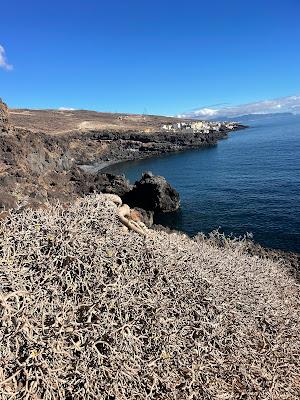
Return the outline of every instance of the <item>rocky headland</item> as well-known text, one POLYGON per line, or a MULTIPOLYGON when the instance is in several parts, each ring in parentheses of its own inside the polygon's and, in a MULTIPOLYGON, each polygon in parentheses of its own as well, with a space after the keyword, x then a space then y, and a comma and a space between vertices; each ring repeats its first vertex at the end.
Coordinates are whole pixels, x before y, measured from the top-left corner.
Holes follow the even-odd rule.
POLYGON ((123 177, 102 173, 103 167, 115 162, 149 157, 171 152, 187 150, 216 144, 218 140, 226 137, 229 132, 245 127, 234 123, 217 123, 196 121, 167 117, 105 113, 81 110, 48 110, 10 109, 1 101, 0 126, 0 211, 14 207, 20 199, 26 198, 29 206, 40 207, 46 202, 58 199, 64 203, 68 203, 80 196, 95 192, 114 193, 122 197, 126 194, 128 202, 142 208, 153 207, 162 211, 172 211, 179 207, 179 200, 163 179, 159 178, 160 188, 157 192, 158 182, 152 186, 154 198, 147 204, 142 204, 140 192, 141 188, 147 188, 149 196, 149 186, 145 185, 145 177, 134 187, 123 177), (163 197, 159 201, 155 198, 158 192, 163 197), (133 201, 134 196, 140 200, 133 201))

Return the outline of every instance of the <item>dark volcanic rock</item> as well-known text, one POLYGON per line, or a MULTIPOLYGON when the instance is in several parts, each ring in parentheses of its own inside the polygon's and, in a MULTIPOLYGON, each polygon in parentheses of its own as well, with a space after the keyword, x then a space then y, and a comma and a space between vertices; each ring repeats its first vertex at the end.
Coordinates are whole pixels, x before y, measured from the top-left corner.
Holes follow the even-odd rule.
POLYGON ((2 102, 1 97, 0 99, 0 132, 7 132, 10 128, 10 126, 8 116, 8 109, 5 103, 2 102))
POLYGON ((91 183, 90 192, 92 191, 115 194, 122 197, 131 190, 132 190, 133 186, 129 182, 124 176, 119 176, 108 173, 97 173, 94 177, 91 183))
POLYGON ((175 211, 179 206, 179 195, 162 176, 153 176, 152 173, 144 173, 140 181, 137 181, 133 187, 124 176, 115 175, 108 173, 101 173, 93 174, 85 172, 78 167, 74 167, 69 173, 69 180, 73 186, 75 193, 81 196, 96 192, 108 193, 115 194, 121 197, 123 202, 136 209, 141 215, 143 222, 148 226, 153 225, 153 212, 166 212, 175 211))
POLYGON ((101 173, 93 174, 87 173, 80 169, 75 166, 70 172, 70 182, 73 184, 74 190, 80 196, 89 194, 94 192, 101 193, 99 192, 115 194, 122 197, 134 187, 130 183, 124 176, 119 176, 107 173, 101 173))
POLYGON ((177 210, 180 204, 179 195, 175 189, 166 181, 164 177, 159 176, 155 176, 151 173, 148 172, 143 174, 142 179, 136 182, 132 190, 123 196, 123 201, 131 207, 139 207, 146 210, 165 212, 169 212, 177 210))

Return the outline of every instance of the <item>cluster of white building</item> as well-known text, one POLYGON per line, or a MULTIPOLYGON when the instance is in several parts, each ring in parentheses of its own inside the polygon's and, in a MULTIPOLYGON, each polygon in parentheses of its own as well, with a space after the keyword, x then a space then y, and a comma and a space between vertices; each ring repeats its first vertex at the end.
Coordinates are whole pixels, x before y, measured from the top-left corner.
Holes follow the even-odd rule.
POLYGON ((218 131, 222 128, 230 129, 234 129, 236 123, 232 122, 222 122, 200 121, 195 121, 193 122, 180 122, 168 124, 165 124, 161 127, 165 130, 170 131, 188 131, 192 130, 194 132, 201 132, 208 133, 211 131, 218 131))

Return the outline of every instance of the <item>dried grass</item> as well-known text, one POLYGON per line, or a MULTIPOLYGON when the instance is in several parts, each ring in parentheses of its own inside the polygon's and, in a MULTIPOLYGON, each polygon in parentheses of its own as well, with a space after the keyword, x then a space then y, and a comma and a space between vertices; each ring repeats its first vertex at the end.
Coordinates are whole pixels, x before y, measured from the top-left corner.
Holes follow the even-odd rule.
POLYGON ((299 285, 281 262, 246 254, 243 242, 228 242, 228 246, 220 247, 200 236, 193 241, 184 235, 177 233, 154 232, 145 237, 133 232, 125 232, 117 216, 116 206, 102 195, 92 195, 67 208, 49 205, 47 210, 26 209, 13 211, 9 218, 0 222, 0 395, 2 399, 103 399, 107 400, 156 399, 300 399, 299 340, 300 329, 299 285))

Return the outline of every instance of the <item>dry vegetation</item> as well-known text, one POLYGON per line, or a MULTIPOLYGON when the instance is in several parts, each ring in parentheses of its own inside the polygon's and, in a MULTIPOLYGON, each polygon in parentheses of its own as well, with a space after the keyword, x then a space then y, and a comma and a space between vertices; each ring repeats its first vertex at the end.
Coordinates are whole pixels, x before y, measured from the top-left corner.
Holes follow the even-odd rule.
POLYGON ((0 285, 1 289, 0 362, 0 399, 103 399, 107 400, 156 399, 289 399, 300 399, 300 329, 299 284, 282 262, 246 254, 244 242, 233 241, 222 247, 200 236, 194 241, 181 234, 153 231, 145 237, 133 232, 125 232, 117 216, 116 206, 102 195, 92 195, 66 208, 56 205, 43 210, 17 209, 0 224, 0 285))

